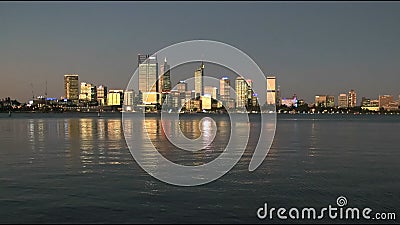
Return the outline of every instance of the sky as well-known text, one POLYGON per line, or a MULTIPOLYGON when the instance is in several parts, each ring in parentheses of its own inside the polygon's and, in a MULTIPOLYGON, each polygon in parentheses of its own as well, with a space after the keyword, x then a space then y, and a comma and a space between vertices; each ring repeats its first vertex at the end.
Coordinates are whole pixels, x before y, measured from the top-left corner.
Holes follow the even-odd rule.
POLYGON ((31 98, 33 90, 35 96, 44 94, 46 80, 48 96, 59 97, 64 94, 63 74, 76 73, 80 75, 80 80, 96 84, 104 84, 111 89, 124 89, 137 65, 137 54, 151 54, 169 45, 189 40, 204 39, 223 42, 242 50, 254 60, 265 74, 275 74, 283 97, 290 97, 294 94, 312 103, 315 95, 327 94, 334 95, 353 89, 357 91, 360 100, 362 96, 377 98, 379 94, 391 94, 397 97, 400 93, 400 3, 392 2, 383 3, 375 2, 344 3, 334 2, 240 2, 236 3, 230 2, 151 2, 0 2, 0 98, 11 97, 24 102, 31 98))

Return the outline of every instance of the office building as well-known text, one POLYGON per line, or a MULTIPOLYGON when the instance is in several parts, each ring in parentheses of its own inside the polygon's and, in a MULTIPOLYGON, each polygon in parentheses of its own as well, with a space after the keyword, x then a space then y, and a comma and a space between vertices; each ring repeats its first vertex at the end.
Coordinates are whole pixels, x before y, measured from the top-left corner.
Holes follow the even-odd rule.
POLYGON ((167 62, 167 60, 165 57, 164 62, 160 67, 160 73, 161 75, 159 81, 159 92, 164 93, 169 93, 171 90, 170 70, 170 67, 167 62))
POLYGON ((327 105, 327 96, 325 95, 316 95, 315 98, 315 106, 318 107, 326 107, 327 105))
POLYGON ((217 99, 218 95, 218 88, 213 86, 205 86, 204 89, 204 95, 208 95, 212 97, 213 99, 217 99))
POLYGON ((81 82, 80 89, 80 91, 79 100, 91 102, 89 101, 96 101, 97 97, 97 93, 96 86, 95 86, 92 84, 84 82, 81 82))
POLYGON ((107 105, 110 106, 121 106, 123 104, 124 96, 124 91, 122 90, 109 90, 108 94, 107 95, 107 105))
POLYGON ((142 95, 142 100, 140 101, 144 104, 156 104, 160 102, 160 98, 158 94, 158 65, 156 56, 142 55, 138 54, 138 63, 139 91, 142 95))
POLYGON ((335 97, 331 95, 327 95, 326 100, 326 107, 330 107, 331 108, 335 107, 335 97))
POLYGON ((220 99, 225 106, 226 107, 227 107, 226 103, 227 104, 230 98, 230 81, 228 77, 222 77, 220 80, 220 99))
POLYGON ((99 85, 97 89, 97 101, 100 106, 103 106, 107 104, 107 97, 108 89, 107 87, 103 85, 99 85))
POLYGON ((79 75, 77 74, 66 74, 65 73, 64 78, 65 97, 65 98, 74 102, 77 102, 79 98, 79 75))
POLYGON ((204 69, 205 67, 203 61, 201 65, 198 69, 196 69, 194 76, 195 74, 195 97, 198 97, 203 95, 203 83, 204 69))
POLYGON ((267 79, 267 105, 276 105, 277 100, 276 95, 276 77, 274 76, 268 76, 267 79))
POLYGON ((348 98, 347 94, 343 93, 345 94, 340 94, 338 97, 338 107, 341 108, 347 108, 348 106, 348 98))
POLYGON ((351 90, 348 95, 348 107, 351 108, 356 107, 357 105, 357 96, 355 91, 353 90, 351 90))
POLYGON ((176 88, 179 93, 183 93, 187 91, 187 83, 184 81, 180 81, 176 86, 176 88))
POLYGON ((394 102, 394 97, 391 95, 380 95, 379 98, 379 108, 381 108, 388 107, 390 103, 394 102))
POLYGON ((204 94, 206 95, 201 96, 201 104, 202 110, 211 110, 212 106, 212 97, 208 94, 204 94))
POLYGON ((127 90, 129 91, 124 91, 123 96, 124 94, 124 99, 123 104, 127 106, 133 106, 134 104, 135 92, 132 90, 127 90))
POLYGON ((361 104, 362 108, 364 106, 369 106, 371 101, 371 99, 364 97, 362 97, 361 104))
POLYGON ((240 109, 241 108, 245 108, 248 104, 248 92, 249 86, 246 81, 246 80, 239 76, 240 77, 237 77, 235 82, 236 92, 236 108, 240 109))

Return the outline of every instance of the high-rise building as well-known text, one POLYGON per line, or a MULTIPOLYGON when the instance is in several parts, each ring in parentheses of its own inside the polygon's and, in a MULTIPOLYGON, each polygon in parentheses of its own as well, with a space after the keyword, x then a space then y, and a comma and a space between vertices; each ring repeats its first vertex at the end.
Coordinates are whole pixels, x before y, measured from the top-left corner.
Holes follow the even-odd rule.
POLYGON ((74 102, 77 102, 79 98, 79 75, 77 74, 66 74, 65 73, 64 78, 65 97, 65 98, 74 102))
POLYGON ((208 95, 212 97, 213 99, 217 99, 218 89, 217 87, 211 86, 205 86, 204 89, 204 95, 208 95))
POLYGON ((107 95, 107 105, 110 106, 121 106, 123 104, 124 96, 124 91, 122 90, 109 90, 108 94, 107 95))
POLYGON ((222 104, 227 104, 230 98, 230 81, 228 77, 222 77, 220 80, 220 100, 224 103, 222 104))
POLYGON ((348 98, 347 94, 343 93, 345 94, 340 94, 338 97, 338 107, 341 108, 347 108, 348 106, 348 98))
POLYGON ((276 95, 276 77, 274 76, 268 76, 267 79, 267 105, 276 105, 277 100, 276 95))
POLYGON ((88 101, 95 101, 96 99, 97 93, 96 88, 97 87, 92 84, 84 82, 81 82, 80 89, 80 91, 79 100, 88 101))
POLYGON ((158 93, 158 65, 156 56, 142 55, 138 54, 138 64, 139 90, 142 94, 142 102, 146 104, 154 104, 159 103, 160 99, 158 93))
POLYGON ((327 96, 325 95, 316 95, 315 98, 315 106, 318 107, 326 107, 327 105, 327 96))
POLYGON ((176 88, 179 93, 183 93, 187 91, 187 83, 184 81, 180 81, 176 86, 176 88))
POLYGON ((357 96, 355 91, 353 90, 351 90, 348 95, 348 107, 351 108, 356 107, 357 105, 357 96))
POLYGON ((331 95, 327 95, 326 100, 326 107, 331 107, 331 108, 335 107, 335 97, 331 95))
POLYGON ((212 100, 211 96, 207 94, 206 96, 206 94, 203 96, 201 96, 201 108, 204 110, 211 110, 212 106, 212 100))
POLYGON ((176 90, 171 90, 171 92, 169 96, 168 97, 170 103, 170 107, 177 109, 180 108, 181 104, 180 97, 181 96, 179 92, 176 90))
POLYGON ((107 97, 108 89, 107 87, 103 85, 99 85, 97 89, 97 100, 98 104, 102 106, 107 104, 107 97))
POLYGON ((167 62, 167 60, 165 57, 164 62, 165 63, 160 66, 160 73, 161 75, 159 81, 159 92, 164 93, 169 93, 171 90, 170 70, 170 67, 167 62))
POLYGON ((128 91, 124 91, 123 95, 124 101, 123 99, 124 109, 126 111, 132 111, 133 109, 134 104, 135 92, 132 90, 126 90, 128 91))
POLYGON ((239 108, 244 108, 247 106, 248 102, 248 91, 249 87, 246 81, 246 80, 239 76, 240 77, 237 77, 235 82, 236 90, 236 108, 241 109, 239 108))
POLYGON ((247 80, 246 81, 248 85, 247 96, 247 107, 251 107, 259 105, 258 104, 257 96, 254 92, 252 88, 253 84, 252 80, 249 79, 247 80))
POLYGON ((202 96, 203 94, 203 85, 204 67, 205 67, 203 61, 201 65, 197 70, 196 68, 195 75, 195 97, 202 96))
POLYGON ((388 107, 390 103, 394 102, 394 97, 391 95, 380 95, 379 98, 379 108, 381 108, 388 107))
POLYGON ((91 100, 92 102, 96 102, 97 100, 97 87, 93 85, 92 84, 91 91, 91 100))

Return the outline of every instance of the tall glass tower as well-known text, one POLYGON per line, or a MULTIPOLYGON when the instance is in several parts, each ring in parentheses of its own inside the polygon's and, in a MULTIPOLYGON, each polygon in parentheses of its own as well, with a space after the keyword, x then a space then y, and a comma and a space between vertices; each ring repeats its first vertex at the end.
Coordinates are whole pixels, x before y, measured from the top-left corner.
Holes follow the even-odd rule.
POLYGON ((161 75, 159 81, 159 92, 164 93, 169 93, 171 90, 170 70, 170 67, 167 62, 167 61, 166 57, 164 60, 164 64, 160 66, 160 71, 161 75))
POLYGON ((198 97, 203 95, 203 82, 204 70, 204 66, 203 61, 201 65, 197 70, 196 68, 195 75, 195 97, 198 97))
POLYGON ((147 104, 154 104, 159 103, 158 86, 158 65, 156 56, 142 55, 138 54, 138 67, 139 87, 139 91, 142 95, 142 103, 147 104))
POLYGON ((247 82, 241 77, 237 77, 236 80, 236 108, 240 109, 246 107, 248 98, 248 90, 249 88, 247 82))
POLYGON ((276 105, 277 100, 276 95, 276 77, 274 76, 271 76, 267 77, 267 105, 276 105))
POLYGON ((77 74, 66 74, 65 73, 64 78, 65 97, 65 98, 74 102, 78 102, 79 96, 79 75, 77 74))

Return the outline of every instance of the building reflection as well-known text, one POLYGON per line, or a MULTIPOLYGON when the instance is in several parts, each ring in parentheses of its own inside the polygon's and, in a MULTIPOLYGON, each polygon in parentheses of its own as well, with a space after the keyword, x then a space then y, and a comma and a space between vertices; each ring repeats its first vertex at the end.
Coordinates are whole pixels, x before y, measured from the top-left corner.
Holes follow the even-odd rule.
MULTIPOLYGON (((46 138, 47 134, 49 133, 47 125, 43 119, 36 120, 32 119, 28 120, 27 128, 28 134, 27 133, 28 138, 28 142, 32 151, 33 154, 44 151, 45 150, 46 138)), ((33 156, 31 160, 33 160, 35 156, 33 156)))
MULTIPOLYGON (((204 120, 202 117, 182 118, 178 121, 172 119, 164 118, 162 122, 159 118, 149 117, 145 119, 144 125, 152 144, 164 157, 173 162, 185 165, 200 165, 208 162, 218 156, 220 152, 217 150, 223 150, 219 144, 218 148, 214 144, 214 132, 219 132, 214 130, 219 123, 223 126, 228 126, 220 129, 222 133, 227 133, 226 130, 230 126, 224 121, 219 121, 214 125, 210 118, 204 120), (179 131, 189 139, 200 139, 203 144, 198 147, 205 146, 197 151, 193 152, 184 150, 179 148, 170 142, 169 138, 173 140, 175 138, 179 136, 179 131)), ((153 159, 150 157, 156 157, 152 153, 148 152, 149 160, 153 159)), ((143 143, 143 149, 147 149, 146 145, 150 143, 143 143)), ((144 139, 145 134, 142 134, 144 139)))
POLYGON ((65 142, 66 150, 67 166, 80 169, 82 173, 88 173, 93 172, 93 166, 104 164, 125 164, 130 163, 131 157, 125 143, 122 127, 122 119, 110 119, 88 118, 76 119, 72 118, 64 120, 65 142))
POLYGON ((319 137, 317 136, 318 132, 318 127, 316 122, 314 120, 311 125, 311 134, 309 138, 310 144, 309 148, 308 149, 308 155, 309 157, 313 157, 317 154, 318 148, 317 146, 319 146, 318 143, 318 141, 319 137))
MULTIPOLYGON (((66 166, 72 169, 77 170, 83 173, 89 173, 94 172, 95 166, 102 165, 129 164, 133 163, 132 158, 124 137, 139 139, 138 143, 132 147, 132 151, 140 151, 140 154, 145 158, 147 163, 155 168, 160 166, 156 156, 157 152, 153 151, 154 148, 166 158, 176 163, 184 165, 200 165, 208 162, 216 158, 225 149, 227 141, 229 141, 230 127, 230 120, 217 120, 214 127, 213 122, 206 119, 202 121, 202 117, 188 118, 181 119, 178 124, 174 121, 162 121, 157 117, 148 117, 143 120, 139 118, 126 119, 123 121, 119 118, 71 118, 60 120, 56 133, 62 135, 62 139, 65 143, 59 145, 65 150, 66 162, 66 166), (201 142, 210 144, 200 150, 195 152, 191 152, 180 149, 169 142, 167 135, 176 134, 180 128, 189 139, 200 138, 201 142), (217 141, 209 139, 214 139, 213 129, 217 129, 216 134, 217 141), (150 141, 145 141, 147 136, 150 141)), ((30 127, 35 125, 30 124, 29 135, 33 137, 44 135, 30 127)), ((38 126, 38 130, 42 129, 43 124, 38 126)))

